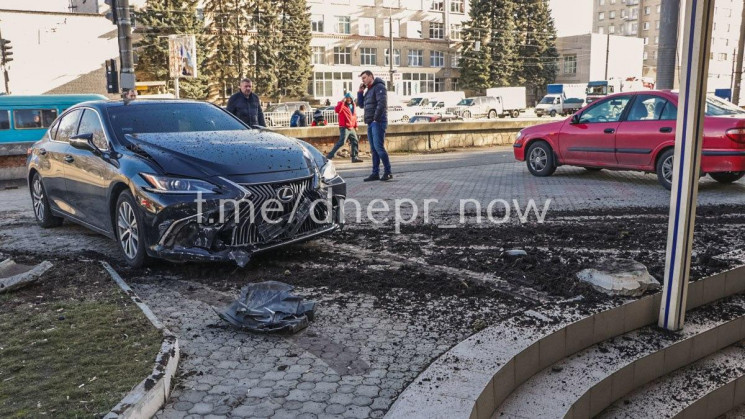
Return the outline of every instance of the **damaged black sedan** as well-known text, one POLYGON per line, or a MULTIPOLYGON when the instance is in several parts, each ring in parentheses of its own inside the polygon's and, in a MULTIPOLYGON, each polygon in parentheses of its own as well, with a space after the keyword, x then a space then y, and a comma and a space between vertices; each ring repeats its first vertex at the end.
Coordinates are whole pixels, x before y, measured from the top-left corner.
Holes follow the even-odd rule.
POLYGON ((59 226, 65 218, 115 239, 128 263, 135 267, 143 266, 152 257, 178 261, 232 261, 245 267, 253 253, 314 238, 338 229, 347 184, 319 151, 305 142, 261 129, 252 129, 219 107, 198 101, 157 101, 137 100, 132 102, 113 101, 86 102, 69 109, 56 120, 45 137, 30 148, 27 163, 29 187, 36 221, 44 228, 59 226))

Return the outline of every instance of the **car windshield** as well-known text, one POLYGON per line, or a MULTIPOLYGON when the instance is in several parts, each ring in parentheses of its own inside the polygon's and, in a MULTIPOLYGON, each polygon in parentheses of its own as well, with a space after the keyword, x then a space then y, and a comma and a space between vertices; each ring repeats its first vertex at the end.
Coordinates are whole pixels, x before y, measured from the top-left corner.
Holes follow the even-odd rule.
POLYGON ((459 102, 458 102, 457 106, 472 106, 474 102, 474 99, 463 99, 459 102))
POLYGON ((245 130, 249 129, 235 118, 215 106, 205 103, 141 103, 132 105, 111 107, 107 110, 113 131, 120 140, 126 134, 162 133, 171 132, 194 132, 240 130, 245 130))
POLYGON ((553 104, 555 98, 552 96, 546 96, 538 103, 541 104, 553 104))
POLYGON ((412 98, 407 104, 407 106, 418 106, 422 103, 423 99, 424 98, 412 98))
POLYGON ((715 96, 708 96, 706 106, 706 116, 730 116, 735 115, 745 117, 745 111, 730 102, 727 101, 715 96))

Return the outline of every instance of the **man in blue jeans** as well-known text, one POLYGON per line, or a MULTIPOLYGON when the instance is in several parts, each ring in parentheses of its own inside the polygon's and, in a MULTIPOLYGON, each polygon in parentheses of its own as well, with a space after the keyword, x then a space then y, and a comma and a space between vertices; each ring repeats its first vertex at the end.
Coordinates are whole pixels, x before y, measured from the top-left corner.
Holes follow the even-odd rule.
POLYGON ((372 157, 372 174, 363 180, 366 181, 388 181, 393 178, 389 158, 384 145, 387 126, 387 92, 384 80, 374 77, 372 71, 366 70, 360 74, 362 81, 358 94, 358 105, 364 108, 364 121, 368 126, 367 137, 370 144, 372 157), (384 172, 381 177, 379 173, 379 167, 382 160, 384 172))

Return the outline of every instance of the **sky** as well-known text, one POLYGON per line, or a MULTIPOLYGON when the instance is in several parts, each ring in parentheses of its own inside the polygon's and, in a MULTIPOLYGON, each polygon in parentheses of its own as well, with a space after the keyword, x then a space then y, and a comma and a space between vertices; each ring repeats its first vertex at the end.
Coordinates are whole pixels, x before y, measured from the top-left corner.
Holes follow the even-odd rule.
POLYGON ((558 36, 568 36, 591 33, 592 29, 593 0, 549 0, 549 6, 552 11, 558 36))

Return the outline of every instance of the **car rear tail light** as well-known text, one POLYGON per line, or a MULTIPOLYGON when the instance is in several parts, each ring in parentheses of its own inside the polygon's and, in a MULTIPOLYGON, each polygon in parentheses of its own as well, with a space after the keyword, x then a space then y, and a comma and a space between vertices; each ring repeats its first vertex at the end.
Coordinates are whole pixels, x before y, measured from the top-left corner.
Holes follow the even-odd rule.
POLYGON ((728 138, 736 142, 741 143, 745 143, 745 128, 734 128, 726 131, 726 134, 728 138))

